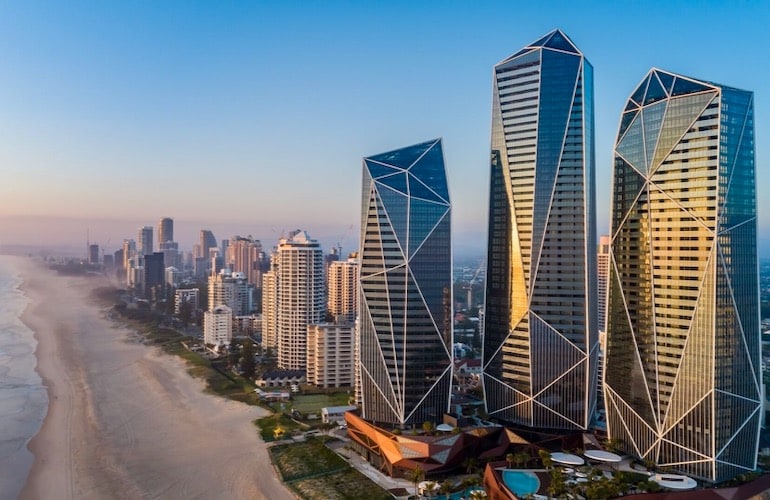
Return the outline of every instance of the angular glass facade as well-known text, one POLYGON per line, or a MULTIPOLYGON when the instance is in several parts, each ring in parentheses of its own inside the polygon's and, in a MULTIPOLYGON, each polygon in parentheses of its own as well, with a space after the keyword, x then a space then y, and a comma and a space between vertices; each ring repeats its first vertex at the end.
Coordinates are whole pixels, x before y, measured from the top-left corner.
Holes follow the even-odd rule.
POLYGON ((450 204, 441 141, 435 140, 363 159, 363 173, 358 342, 360 364, 362 416, 369 421, 402 426, 438 421, 449 408, 452 374, 452 277, 450 235, 450 204))
POLYGON ((719 482, 755 468, 762 403, 761 386, 754 149, 753 93, 652 69, 630 97, 622 115, 615 148, 612 209, 610 289, 605 377, 605 394, 609 433, 627 453, 708 481, 719 482))
POLYGON ((488 258, 483 363, 483 381, 487 410, 491 416, 516 424, 541 429, 586 429, 590 426, 596 405, 598 342, 597 323, 595 197, 594 190, 593 85, 592 68, 583 55, 561 31, 556 30, 496 65, 494 70, 488 258))

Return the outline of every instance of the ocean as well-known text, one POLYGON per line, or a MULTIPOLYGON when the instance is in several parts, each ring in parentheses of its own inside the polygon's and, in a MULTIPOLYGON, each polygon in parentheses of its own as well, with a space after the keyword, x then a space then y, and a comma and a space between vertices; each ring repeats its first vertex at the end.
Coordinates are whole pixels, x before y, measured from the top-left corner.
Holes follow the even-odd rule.
POLYGON ((36 365, 35 349, 37 345, 32 331, 23 324, 20 317, 28 303, 28 299, 19 288, 22 282, 15 268, 15 260, 23 257, 0 256, 0 499, 17 498, 27 479, 34 457, 27 447, 27 443, 39 430, 46 415, 48 404, 47 390, 35 369, 36 365))

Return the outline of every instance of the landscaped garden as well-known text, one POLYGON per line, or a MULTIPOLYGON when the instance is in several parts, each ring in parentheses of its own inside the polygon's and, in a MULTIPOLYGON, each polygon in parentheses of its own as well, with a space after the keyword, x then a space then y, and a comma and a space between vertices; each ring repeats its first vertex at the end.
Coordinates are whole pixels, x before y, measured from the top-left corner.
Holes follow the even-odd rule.
POLYGON ((310 438, 305 442, 269 447, 271 458, 283 481, 303 499, 349 499, 386 500, 391 496, 377 485, 351 467, 340 457, 325 446, 322 439, 310 438))
POLYGON ((275 413, 253 421, 259 428, 261 437, 265 442, 269 442, 291 436, 297 430, 306 430, 309 426, 299 423, 283 413, 275 413))

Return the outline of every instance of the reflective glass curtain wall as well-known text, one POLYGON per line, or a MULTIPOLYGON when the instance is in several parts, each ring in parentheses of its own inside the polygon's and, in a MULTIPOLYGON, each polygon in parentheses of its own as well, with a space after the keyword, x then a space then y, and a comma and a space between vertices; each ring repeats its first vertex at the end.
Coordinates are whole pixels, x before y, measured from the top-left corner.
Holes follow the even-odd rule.
POLYGON ((756 468, 761 406, 760 333, 759 326, 753 104, 752 93, 653 69, 630 97, 621 118, 614 154, 610 286, 605 381, 605 394, 609 433, 627 453, 708 481, 719 482, 756 468))
POLYGON ((593 88, 592 67, 574 44, 557 29, 494 67, 491 169, 483 381, 487 411, 491 416, 519 425, 542 429, 584 430, 590 426, 596 405, 598 341, 597 325, 595 197, 594 190, 593 88))
POLYGON ((426 421, 438 422, 449 408, 452 377, 452 278, 450 236, 450 204, 441 142, 439 139, 363 159, 363 173, 360 272, 360 304, 358 342, 360 365, 362 415, 366 420, 398 426, 419 425, 426 421))

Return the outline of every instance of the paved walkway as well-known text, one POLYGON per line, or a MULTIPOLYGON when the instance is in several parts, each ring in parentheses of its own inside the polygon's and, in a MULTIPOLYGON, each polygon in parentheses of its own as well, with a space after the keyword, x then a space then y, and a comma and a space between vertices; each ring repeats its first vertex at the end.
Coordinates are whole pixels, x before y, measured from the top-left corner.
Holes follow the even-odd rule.
POLYGON ((380 472, 354 451, 346 448, 346 446, 349 441, 344 431, 338 433, 334 431, 333 435, 342 441, 327 444, 331 449, 344 458, 353 467, 386 490, 398 488, 405 488, 410 494, 414 494, 414 484, 407 479, 390 477, 380 472))

